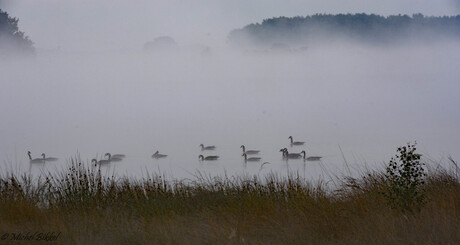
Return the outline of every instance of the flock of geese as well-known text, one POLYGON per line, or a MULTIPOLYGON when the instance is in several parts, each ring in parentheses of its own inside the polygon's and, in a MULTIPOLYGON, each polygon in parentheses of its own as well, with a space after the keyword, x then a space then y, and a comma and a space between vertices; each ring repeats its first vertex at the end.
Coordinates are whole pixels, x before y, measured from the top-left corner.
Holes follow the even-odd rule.
POLYGON ((42 163, 46 162, 57 161, 58 159, 59 158, 49 157, 47 159, 45 153, 44 153, 41 154, 42 158, 38 158, 32 159, 31 154, 31 153, 29 150, 28 153, 27 153, 31 163, 42 163))
MULTIPOLYGON (((287 148, 283 148, 279 150, 282 154, 283 159, 287 160, 290 159, 302 159, 305 161, 320 161, 322 157, 320 156, 306 156, 306 151, 302 151, 299 153, 290 153, 287 148)), ((103 156, 107 159, 98 160, 96 159, 92 159, 91 163, 98 164, 108 164, 112 162, 118 162, 123 160, 126 156, 123 154, 115 154, 107 153, 103 156)), ((242 150, 242 154, 245 163, 250 162, 257 162, 261 161, 261 157, 254 156, 248 157, 248 155, 257 155, 261 152, 258 150, 246 150, 246 146, 242 145, 240 147, 242 150)), ((41 154, 42 158, 37 158, 33 159, 30 151, 27 152, 31 164, 32 163, 41 163, 50 162, 58 160, 58 158, 50 157, 46 157, 45 153, 41 154)), ((205 156, 201 154, 198 157, 199 160, 204 161, 214 161, 219 159, 219 155, 211 155, 205 156)), ((298 141, 294 141, 292 135, 287 138, 290 139, 290 146, 301 146, 305 144, 305 142, 298 141)), ((212 151, 216 149, 216 146, 212 145, 210 146, 206 146, 200 143, 201 151, 212 151)), ((157 159, 165 158, 169 155, 161 154, 157 151, 150 157, 157 159)), ((261 165, 263 165, 270 162, 265 162, 261 165)))
MULTIPOLYGON (((290 153, 286 147, 281 149, 283 159, 299 159, 303 158, 304 161, 320 161, 322 157, 320 156, 306 156, 306 152, 302 151, 299 153, 290 153)), ((248 157, 248 155, 255 155, 259 154, 260 150, 246 150, 245 146, 241 144, 242 154, 245 162, 258 162, 263 158, 259 157, 248 157)), ((199 154, 199 159, 202 161, 209 161, 218 160, 219 156, 215 155, 205 156, 199 154)), ((294 141, 292 135, 287 138, 290 139, 290 146, 301 146, 305 144, 305 142, 299 141, 294 141)), ((214 146, 204 146, 202 143, 200 146, 202 151, 209 150, 214 150, 217 148, 214 146)), ((268 163, 267 161, 263 164, 268 163)))

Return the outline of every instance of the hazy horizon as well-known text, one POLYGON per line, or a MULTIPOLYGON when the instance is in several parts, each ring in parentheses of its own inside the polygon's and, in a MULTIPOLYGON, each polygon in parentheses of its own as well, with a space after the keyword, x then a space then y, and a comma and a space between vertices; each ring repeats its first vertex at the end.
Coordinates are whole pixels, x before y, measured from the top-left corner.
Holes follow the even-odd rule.
POLYGON ((234 29, 241 28, 250 23, 257 23, 267 18, 282 16, 292 17, 310 15, 318 13, 363 13, 384 15, 403 14, 411 15, 416 13, 439 16, 460 14, 459 1, 455 0, 429 1, 419 1, 415 0, 403 1, 390 0, 377 2, 372 2, 361 0, 335 1, 319 1, 315 0, 305 1, 296 0, 284 1, 225 1, 205 0, 189 2, 177 1, 145 1, 141 0, 131 1, 71 1, 49 0, 42 1, 24 0, 0 0, 0 7, 6 11, 12 16, 20 19, 19 26, 34 42, 37 50, 58 50, 71 52, 131 51, 141 49, 143 44, 159 36, 171 36, 182 46, 199 44, 214 47, 224 47, 229 32, 234 29))

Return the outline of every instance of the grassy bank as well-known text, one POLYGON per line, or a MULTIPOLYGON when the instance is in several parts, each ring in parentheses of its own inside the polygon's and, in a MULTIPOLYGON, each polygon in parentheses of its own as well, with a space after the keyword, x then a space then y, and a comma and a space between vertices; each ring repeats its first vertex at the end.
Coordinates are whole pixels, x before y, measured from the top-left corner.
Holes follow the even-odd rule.
POLYGON ((0 178, 0 238, 0 243, 11 244, 14 235, 39 232, 59 234, 53 243, 62 244, 262 244, 289 244, 293 243, 314 244, 460 244, 460 182, 456 172, 437 169, 427 173, 424 192, 426 200, 420 210, 409 212, 391 208, 383 194, 388 186, 384 173, 375 172, 362 174, 360 178, 341 177, 336 179, 336 187, 332 190, 321 183, 310 183, 295 175, 284 179, 273 174, 262 179, 254 177, 207 178, 198 176, 194 181, 166 181, 160 176, 153 176, 138 180, 103 176, 99 169, 74 162, 62 173, 36 179, 26 175, 3 174, 0 178))

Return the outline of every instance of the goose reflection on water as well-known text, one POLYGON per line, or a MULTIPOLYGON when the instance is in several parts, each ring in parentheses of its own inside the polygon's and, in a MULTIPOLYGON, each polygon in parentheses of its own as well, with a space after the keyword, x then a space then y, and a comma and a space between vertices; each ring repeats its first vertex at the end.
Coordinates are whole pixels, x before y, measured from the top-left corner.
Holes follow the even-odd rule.
POLYGON ((199 155, 199 160, 204 161, 211 161, 218 160, 219 158, 219 156, 208 156, 204 157, 203 155, 199 155))
POLYGON ((242 156, 244 156, 244 161, 247 162, 257 162, 261 160, 261 157, 252 157, 248 158, 245 152, 244 154, 243 152, 242 156))

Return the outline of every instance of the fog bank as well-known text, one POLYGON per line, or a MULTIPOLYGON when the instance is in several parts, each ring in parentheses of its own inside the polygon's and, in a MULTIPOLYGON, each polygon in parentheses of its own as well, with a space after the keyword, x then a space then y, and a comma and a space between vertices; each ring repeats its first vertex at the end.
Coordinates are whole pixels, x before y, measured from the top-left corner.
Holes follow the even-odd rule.
POLYGON ((0 156, 4 166, 14 164, 38 172, 45 168, 61 166, 77 153, 86 161, 101 157, 106 152, 127 154, 126 161, 111 164, 119 173, 139 175, 144 171, 162 170, 176 177, 188 177, 197 170, 218 174, 244 172, 259 173, 260 164, 243 163, 240 144, 261 151, 262 162, 269 161, 262 172, 298 170, 315 179, 321 175, 323 166, 339 173, 345 167, 340 147, 348 162, 356 167, 379 166, 395 154, 395 149, 409 141, 417 140, 420 152, 427 158, 440 159, 449 155, 459 159, 460 129, 459 65, 460 50, 457 42, 444 42, 433 45, 416 44, 393 47, 372 47, 337 41, 336 45, 317 46, 304 52, 273 52, 251 53, 212 47, 209 53, 193 52, 181 45, 175 53, 147 54, 141 51, 116 53, 42 53, 30 61, 3 62, 0 67, 3 77, 0 86, 0 109, 2 116, 0 123, 0 156), (322 163, 307 163, 297 160, 283 162, 279 150, 286 146, 293 152, 307 151, 308 155, 323 155, 322 163), (60 157, 60 161, 42 166, 30 166, 26 153, 29 149, 36 158, 44 151, 48 156, 60 157), (219 155, 221 160, 211 163, 199 163, 198 154, 219 155), (288 138, 291 134, 295 140, 306 141, 305 146, 290 148, 288 138), (201 152, 198 144, 217 145, 215 152, 201 152), (167 159, 153 160, 150 156, 156 150, 168 155, 167 159))

